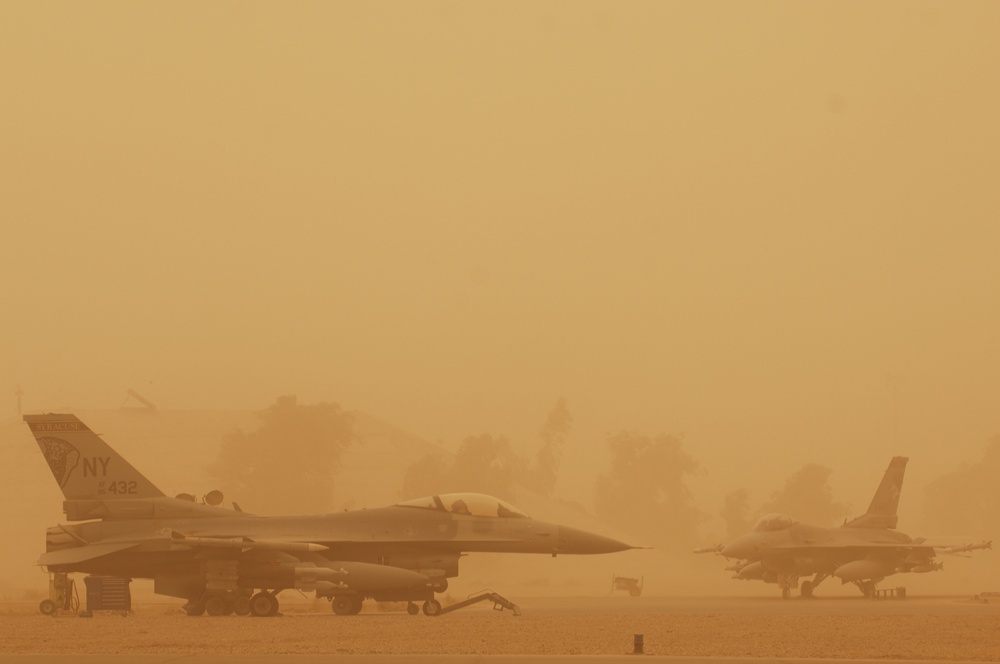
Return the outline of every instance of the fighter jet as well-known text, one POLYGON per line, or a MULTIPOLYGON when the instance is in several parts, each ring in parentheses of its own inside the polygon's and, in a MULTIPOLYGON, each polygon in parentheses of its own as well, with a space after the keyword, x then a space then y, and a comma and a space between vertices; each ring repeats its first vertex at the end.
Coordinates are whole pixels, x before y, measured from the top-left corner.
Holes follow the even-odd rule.
POLYGON ((821 582, 831 576, 839 578, 843 584, 854 583, 867 598, 875 595, 877 583, 894 573, 935 571, 943 568, 943 563, 935 559, 937 551, 955 553, 991 548, 991 541, 961 546, 932 543, 922 538, 914 539, 896 530, 898 518, 896 514, 907 461, 906 457, 893 457, 866 513, 835 528, 814 526, 800 523, 783 514, 769 514, 762 517, 750 532, 724 545, 696 550, 696 553, 714 552, 738 561, 725 569, 734 572, 733 578, 777 583, 786 600, 797 587, 802 597, 810 597, 821 582), (804 580, 799 587, 799 577, 815 575, 804 580))
POLYGON ((185 599, 187 614, 276 616, 279 608, 277 593, 286 589, 314 592, 317 597, 329 599, 336 614, 358 614, 366 597, 381 601, 406 601, 411 615, 420 611, 414 602, 423 601, 423 613, 433 616, 443 608, 433 595, 448 589, 448 579, 457 576, 459 558, 467 552, 492 552, 566 554, 601 554, 636 548, 614 539, 530 518, 500 499, 473 493, 437 495, 379 508, 310 516, 265 517, 221 507, 221 495, 210 504, 195 502, 192 496, 168 497, 73 414, 24 415, 63 494, 67 524, 59 524, 46 530, 46 551, 37 562, 51 571, 152 579, 155 593, 185 599))

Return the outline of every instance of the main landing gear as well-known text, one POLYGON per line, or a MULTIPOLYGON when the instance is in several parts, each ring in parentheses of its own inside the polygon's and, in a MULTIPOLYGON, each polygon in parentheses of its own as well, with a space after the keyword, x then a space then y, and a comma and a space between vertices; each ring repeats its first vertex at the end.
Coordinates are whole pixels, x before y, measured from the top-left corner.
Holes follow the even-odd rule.
POLYGON ((876 591, 876 583, 872 580, 866 580, 862 581, 856 581, 855 584, 861 591, 864 597, 870 599, 875 597, 876 591))
POLYGON ((260 617, 270 617, 278 615, 279 603, 276 595, 268 591, 264 590, 252 596, 249 601, 249 612, 251 616, 260 617))
POLYGON ((198 598, 189 600, 183 607, 186 614, 190 616, 200 616, 206 614, 210 616, 222 616, 235 614, 241 616, 251 615, 256 616, 273 616, 278 614, 278 600, 274 593, 267 591, 262 591, 252 596, 248 590, 238 592, 210 592, 198 598))
POLYGON ((815 577, 811 580, 803 580, 800 586, 800 596, 803 598, 809 598, 813 597, 813 591, 822 581, 826 579, 829 575, 825 573, 817 573, 815 577))
POLYGON ((818 585, 830 575, 824 573, 818 573, 811 579, 803 580, 800 585, 798 576, 790 574, 779 575, 777 581, 782 593, 783 599, 788 599, 792 596, 792 591, 798 589, 801 598, 809 598, 813 597, 813 592, 818 585))
POLYGON ((331 603, 333 612, 338 615, 356 615, 360 613, 362 609, 364 598, 360 595, 338 595, 332 598, 331 603))
POLYGON ((792 591, 798 588, 798 576, 791 574, 779 574, 777 580, 783 599, 789 599, 792 591))

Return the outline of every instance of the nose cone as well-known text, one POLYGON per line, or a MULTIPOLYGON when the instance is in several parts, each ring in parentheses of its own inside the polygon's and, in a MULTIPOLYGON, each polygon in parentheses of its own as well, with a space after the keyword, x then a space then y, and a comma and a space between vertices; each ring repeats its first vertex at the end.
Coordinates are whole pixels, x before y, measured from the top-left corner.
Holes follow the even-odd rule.
POLYGON ((754 538, 748 535, 744 535, 727 544, 722 548, 721 553, 724 557, 730 558, 745 559, 753 558, 756 554, 758 549, 756 541, 754 538))
POLYGON ((557 548, 554 553, 575 554, 595 554, 612 553, 637 548, 611 538, 564 526, 559 526, 558 533, 557 548))

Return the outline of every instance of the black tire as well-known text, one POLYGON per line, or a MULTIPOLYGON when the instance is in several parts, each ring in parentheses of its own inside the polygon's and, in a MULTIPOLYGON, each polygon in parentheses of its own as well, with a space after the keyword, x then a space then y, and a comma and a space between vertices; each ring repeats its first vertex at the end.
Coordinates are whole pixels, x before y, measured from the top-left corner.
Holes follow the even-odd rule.
POLYGON ((353 597, 352 608, 351 614, 354 615, 360 614, 363 608, 364 601, 365 597, 361 595, 357 595, 353 597))
POLYGON ((420 608, 413 602, 408 602, 407 607, 407 613, 412 616, 416 615, 420 612, 420 608))
POLYGON ((791 592, 790 588, 785 587, 787 588, 782 588, 782 598, 785 599, 789 599, 791 592))
POLYGON ((337 615, 354 615, 361 609, 355 610, 355 597, 351 595, 337 595, 331 599, 332 610, 337 615))
POLYGON ((813 596, 814 585, 811 581, 807 580, 803 581, 800 587, 800 591, 801 597, 805 598, 809 598, 813 596))
POLYGON ((54 616, 57 610, 55 602, 50 599, 45 599, 40 602, 39 606, 39 610, 43 615, 50 616, 54 616))
POLYGON ((442 608, 440 603, 436 599, 432 599, 424 602, 422 609, 424 614, 428 616, 436 616, 440 614, 442 608))
POLYGON ((237 615, 242 616, 250 615, 250 602, 251 598, 249 595, 241 594, 234 599, 232 605, 233 612, 237 615))
POLYGON ((217 595, 212 595, 205 598, 204 602, 205 612, 210 616, 221 616, 226 614, 227 608, 227 603, 224 597, 217 595))
POLYGON ((274 595, 265 591, 263 591, 251 596, 249 605, 250 615, 257 617, 267 617, 276 615, 278 611, 278 600, 274 595))

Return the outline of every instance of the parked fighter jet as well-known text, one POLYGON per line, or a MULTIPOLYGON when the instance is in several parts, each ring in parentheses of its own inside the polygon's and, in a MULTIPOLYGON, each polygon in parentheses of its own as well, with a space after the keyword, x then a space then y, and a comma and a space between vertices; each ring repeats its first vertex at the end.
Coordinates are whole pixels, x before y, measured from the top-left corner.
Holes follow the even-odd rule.
POLYGON ((610 538, 529 518, 502 500, 477 493, 437 495, 381 508, 313 516, 264 517, 165 495, 73 414, 25 415, 25 419, 65 497, 64 510, 68 520, 82 523, 50 527, 46 535, 46 551, 37 562, 53 572, 73 572, 153 579, 155 593, 187 599, 185 609, 190 615, 239 613, 264 616, 278 613, 278 591, 295 588, 331 600, 334 613, 357 614, 365 598, 387 601, 407 601, 410 614, 418 613, 416 601, 423 601, 423 612, 431 616, 442 610, 433 593, 446 590, 449 578, 457 576, 459 558, 466 552, 577 554, 609 553, 635 548, 610 538))
POLYGON ((877 584, 889 575, 902 572, 932 572, 943 568, 943 563, 935 559, 936 552, 955 553, 991 548, 991 542, 958 546, 932 543, 922 538, 915 539, 895 530, 898 521, 897 510, 907 459, 903 457, 893 457, 866 513, 836 528, 819 527, 800 523, 782 514, 763 515, 750 532, 724 545, 696 550, 696 553, 715 552, 739 562, 725 569, 735 572, 733 578, 779 584, 783 598, 788 598, 793 589, 799 588, 799 577, 813 575, 812 579, 802 580, 800 595, 809 598, 818 584, 830 576, 840 578, 842 583, 855 583, 867 598, 874 595, 877 584))

